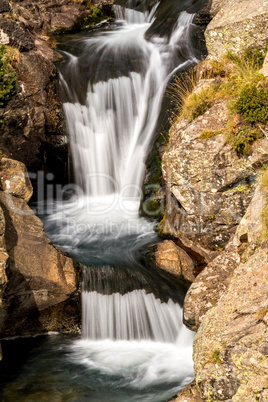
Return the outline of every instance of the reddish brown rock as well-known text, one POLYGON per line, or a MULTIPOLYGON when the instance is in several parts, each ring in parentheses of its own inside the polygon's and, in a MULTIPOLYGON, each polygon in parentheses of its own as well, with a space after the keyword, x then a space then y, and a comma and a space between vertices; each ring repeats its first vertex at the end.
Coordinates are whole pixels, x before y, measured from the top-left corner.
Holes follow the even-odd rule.
POLYGON ((5 234, 6 247, 9 257, 6 271, 8 279, 4 294, 4 302, 7 307, 7 315, 2 326, 2 334, 9 335, 44 332, 46 329, 38 319, 41 312, 68 299, 71 293, 76 290, 76 275, 72 260, 55 247, 43 230, 43 225, 40 219, 35 216, 32 211, 27 205, 25 201, 4 193, 0 193, 0 202, 4 213, 6 225, 5 234))
POLYGON ((173 241, 165 240, 165 241, 158 243, 154 247, 155 250, 153 254, 153 257, 157 266, 162 269, 166 271, 179 278, 183 277, 186 281, 190 282, 194 281, 195 277, 193 273, 194 269, 194 264, 192 260, 186 252, 176 245, 173 241))

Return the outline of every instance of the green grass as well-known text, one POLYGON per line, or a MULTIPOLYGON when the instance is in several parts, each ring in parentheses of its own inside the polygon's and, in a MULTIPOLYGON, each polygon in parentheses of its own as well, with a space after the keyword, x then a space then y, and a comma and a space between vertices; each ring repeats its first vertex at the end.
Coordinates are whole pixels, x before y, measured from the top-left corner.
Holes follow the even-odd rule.
POLYGON ((200 140, 204 140, 215 137, 216 136, 219 134, 223 133, 222 132, 221 130, 204 130, 198 138, 200 140))
MULTIPOLYGON (((177 100, 177 119, 186 118, 191 121, 202 115, 214 105, 226 98, 229 116, 229 122, 222 131, 233 148, 239 154, 248 154, 254 141, 263 137, 263 133, 259 127, 268 125, 268 81, 259 71, 263 63, 265 55, 265 50, 257 49, 256 51, 248 50, 240 57, 227 53, 223 60, 217 62, 213 61, 209 62, 213 72, 212 76, 217 77, 208 84, 204 83, 203 87, 199 89, 194 74, 189 74, 183 83, 181 79, 175 79, 175 83, 168 89, 174 102, 177 100), (233 123, 238 116, 239 128, 236 130, 233 129, 233 123)), ((220 133, 207 130, 202 133, 198 139, 205 139, 210 138, 220 133)))

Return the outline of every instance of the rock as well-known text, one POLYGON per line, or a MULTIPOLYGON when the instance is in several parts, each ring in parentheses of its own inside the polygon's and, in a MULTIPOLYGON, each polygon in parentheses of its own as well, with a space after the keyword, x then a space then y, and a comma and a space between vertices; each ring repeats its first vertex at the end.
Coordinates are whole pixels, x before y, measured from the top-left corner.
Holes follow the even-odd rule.
POLYGON ((198 117, 193 122, 183 119, 173 126, 170 133, 171 137, 169 147, 163 155, 162 168, 167 190, 166 200, 167 204, 165 218, 160 224, 160 232, 179 238, 186 238, 206 250, 216 251, 224 248, 235 231, 237 226, 245 213, 251 199, 255 184, 256 176, 255 169, 268 161, 268 143, 265 139, 254 143, 251 157, 239 157, 226 140, 225 136, 220 133, 227 122, 227 110, 225 102, 220 102, 207 111, 204 115, 198 117), (211 138, 203 139, 198 138, 205 131, 212 133, 211 138))
POLYGON ((212 401, 230 400, 235 401, 268 401, 268 385, 267 381, 268 365, 268 335, 267 331, 268 317, 267 289, 268 283, 268 251, 267 246, 257 248, 255 252, 246 262, 239 265, 235 270, 229 287, 226 293, 219 301, 216 307, 210 310, 203 319, 194 342, 194 364, 197 385, 204 399, 212 401))
POLYGON ((196 385, 195 381, 193 381, 185 388, 173 399, 169 402, 202 402, 203 400, 201 397, 196 385))
MULTIPOLYGON (((217 59, 225 54, 227 50, 234 54, 240 54, 249 49, 263 48, 268 43, 268 4, 266 0, 248 0, 240 1, 238 8, 236 0, 230 0, 222 5, 216 15, 209 24, 205 33, 206 41, 209 57, 217 59)), ((219 8, 220 2, 212 2, 212 4, 214 14, 219 8)))
POLYGON ((1 36, 6 38, 4 43, 0 42, 3 44, 8 44, 14 46, 18 48, 22 51, 29 51, 35 48, 34 41, 32 36, 23 23, 11 20, 11 19, 0 18, 0 28, 1 36))
POLYGON ((7 315, 2 325, 1 332, 2 336, 7 335, 31 334, 45 331, 46 329, 39 320, 40 312, 64 302, 76 289, 76 274, 72 260, 55 247, 43 230, 43 225, 40 219, 35 216, 32 211, 23 200, 1 192, 0 201, 4 213, 6 225, 5 235, 6 247, 9 257, 6 271, 8 279, 4 294, 4 302, 8 306, 7 315))
POLYGON ((162 269, 166 271, 179 278, 183 277, 186 281, 191 282, 195 281, 194 270, 194 264, 192 260, 186 252, 175 244, 172 240, 166 240, 165 241, 158 243, 154 246, 153 245, 154 250, 153 257, 157 266, 162 269))
POLYGON ((9 0, 1 0, 0 7, 0 13, 4 13, 9 11, 10 7, 9 4, 9 0))
POLYGON ((261 73, 266 77, 268 77, 268 53, 267 53, 264 61, 262 69, 260 70, 260 74, 261 73))
POLYGON ((29 178, 28 173, 24 164, 15 160, 10 159, 6 158, 2 158, 0 161, 0 186, 1 190, 12 195, 23 199, 28 203, 33 193, 33 189, 29 178))
POLYGON ((225 250, 221 253, 211 262, 207 266, 197 277, 187 292, 184 304, 184 322, 187 327, 194 331, 198 329, 207 312, 216 305, 218 301, 226 292, 230 284, 234 270, 238 267, 241 261, 247 258, 250 254, 254 253, 258 238, 262 230, 262 211, 264 200, 264 195, 259 187, 255 193, 251 203, 246 213, 236 231, 235 235, 228 244, 225 250))
MULTIPOLYGON (((87 1, 63 0, 47 0, 32 2, 27 0, 22 2, 12 2, 12 10, 20 21, 24 23, 29 29, 37 33, 59 32, 69 31, 80 27, 86 17, 92 13, 92 9, 87 1)), ((111 6, 113 2, 112 0, 96 2, 101 7, 110 5, 111 6)))

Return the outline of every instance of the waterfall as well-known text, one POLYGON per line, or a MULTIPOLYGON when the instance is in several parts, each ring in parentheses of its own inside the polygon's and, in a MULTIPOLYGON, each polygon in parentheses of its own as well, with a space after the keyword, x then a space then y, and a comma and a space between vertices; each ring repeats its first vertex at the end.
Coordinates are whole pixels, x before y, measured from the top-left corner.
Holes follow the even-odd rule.
POLYGON ((67 54, 69 61, 65 67, 65 75, 61 74, 61 83, 65 96, 64 108, 70 135, 70 142, 76 182, 84 190, 85 194, 94 197, 123 192, 130 197, 139 196, 145 169, 145 160, 151 145, 160 111, 163 93, 169 79, 177 67, 174 62, 174 54, 179 51, 184 53, 185 60, 182 64, 195 61, 189 39, 190 28, 194 15, 182 11, 170 38, 164 38, 154 37, 152 41, 147 41, 144 36, 153 18, 157 4, 150 14, 114 6, 117 18, 124 21, 123 26, 107 35, 106 31, 99 36, 84 40, 85 51, 79 56, 67 54), (93 53, 98 60, 94 65, 95 71, 103 71, 103 63, 116 69, 113 73, 118 76, 103 80, 103 77, 98 80, 89 73, 88 81, 83 101, 79 101, 81 63, 93 53), (130 71, 127 71, 126 63, 130 65, 130 71))
MULTIPOLYGON (((190 39, 194 15, 182 11, 171 31, 165 37, 150 33, 150 40, 146 40, 146 33, 154 20, 158 2, 149 13, 115 5, 116 24, 112 27, 96 31, 72 41, 69 49, 63 48, 65 60, 60 67, 60 80, 63 103, 69 134, 69 140, 76 185, 74 195, 67 201, 58 201, 45 221, 46 230, 54 242, 87 266, 84 272, 82 296, 82 340, 73 345, 73 361, 102 373, 121 377, 125 387, 160 387, 173 381, 173 393, 186 385, 193 377, 191 354, 193 335, 182 325, 182 307, 171 296, 168 300, 170 282, 163 282, 161 291, 164 296, 161 300, 153 285, 154 277, 162 279, 161 274, 144 267, 148 280, 141 277, 138 286, 125 292, 108 291, 104 272, 117 266, 136 275, 141 265, 136 259, 137 250, 158 240, 154 230, 156 223, 139 217, 139 203, 145 170, 145 161, 153 141, 159 117, 164 91, 172 76, 177 72, 185 70, 197 61, 190 39), (158 380, 151 376, 156 364, 159 364, 158 380), (90 266, 97 266, 97 277, 92 274, 90 266), (174 379, 171 371, 177 373, 174 379)), ((163 393, 143 400, 160 401, 172 395, 163 393)))

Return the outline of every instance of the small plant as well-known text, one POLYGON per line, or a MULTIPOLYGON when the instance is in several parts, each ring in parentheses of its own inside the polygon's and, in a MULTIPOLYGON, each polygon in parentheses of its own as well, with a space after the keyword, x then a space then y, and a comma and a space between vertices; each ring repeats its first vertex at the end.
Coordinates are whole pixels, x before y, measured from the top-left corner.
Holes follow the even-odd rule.
POLYGON ((82 28, 85 29, 90 28, 96 24, 100 23, 104 19, 105 19, 103 12, 98 8, 94 6, 91 5, 91 9, 92 11, 84 20, 84 22, 82 28))
POLYGON ((232 145, 233 149, 239 154, 248 154, 250 150, 250 146, 258 139, 262 138, 263 134, 259 128, 252 127, 248 126, 243 126, 241 130, 235 135, 230 130, 228 134, 227 133, 227 138, 228 142, 232 145))
POLYGON ((222 363, 222 359, 220 355, 220 353, 221 353, 219 349, 217 349, 213 351, 212 354, 212 359, 213 363, 222 363))
POLYGON ((244 116, 245 121, 252 123, 260 122, 265 124, 268 120, 268 88, 263 85, 258 85, 254 82, 253 84, 245 86, 241 92, 240 96, 237 101, 235 105, 239 113, 244 116))
MULTIPOLYGON (((6 46, 2 45, 4 46, 0 46, 0 107, 6 107, 16 92, 17 83, 16 74, 15 70, 11 67, 7 53, 6 46)), ((0 125, 4 123, 4 119, 1 119, 0 125)))

